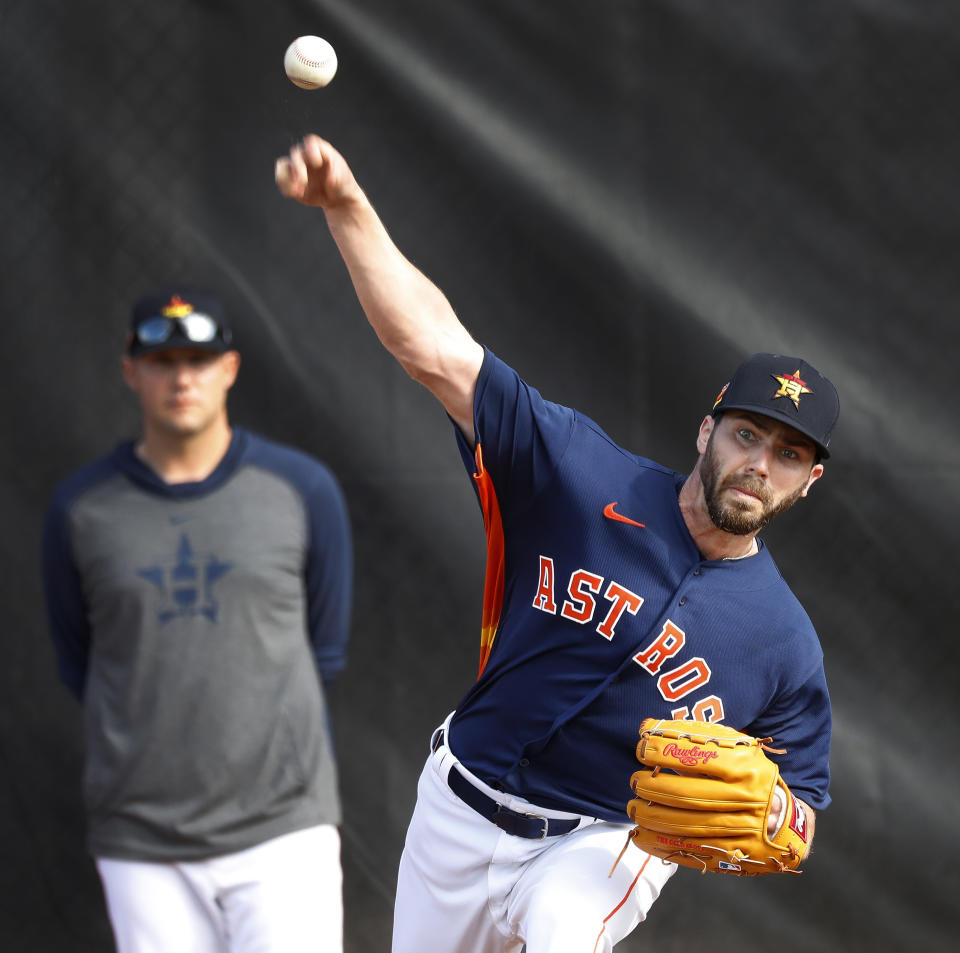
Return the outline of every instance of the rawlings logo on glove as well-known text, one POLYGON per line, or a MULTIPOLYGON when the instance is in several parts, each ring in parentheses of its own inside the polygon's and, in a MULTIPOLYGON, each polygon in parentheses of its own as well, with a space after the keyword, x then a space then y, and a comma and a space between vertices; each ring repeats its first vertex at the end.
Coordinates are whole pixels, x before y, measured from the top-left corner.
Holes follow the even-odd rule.
POLYGON ((693 765, 700 763, 706 764, 710 759, 719 757, 717 751, 710 751, 694 746, 688 749, 683 748, 675 744, 665 746, 664 755, 668 757, 675 757, 682 765, 693 765))
POLYGON ((690 721, 647 719, 641 723, 637 759, 646 767, 632 774, 630 786, 637 798, 628 802, 627 813, 636 826, 629 836, 638 847, 655 856, 705 872, 712 871, 744 876, 783 872, 800 873, 797 869, 807 850, 808 829, 805 811, 780 777, 777 766, 763 752, 783 753, 765 746, 772 739, 758 739, 722 725, 690 721), (777 790, 786 805, 784 819, 772 836, 767 833, 777 790))

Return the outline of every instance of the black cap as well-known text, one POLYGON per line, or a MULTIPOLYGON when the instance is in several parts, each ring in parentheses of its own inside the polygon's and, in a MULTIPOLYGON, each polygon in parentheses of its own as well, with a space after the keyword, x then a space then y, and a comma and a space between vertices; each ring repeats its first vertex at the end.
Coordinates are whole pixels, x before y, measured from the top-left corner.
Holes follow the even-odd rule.
POLYGON ((759 352, 742 363, 717 397, 712 412, 713 417, 732 409, 752 411, 786 423, 812 440, 823 458, 830 457, 828 449, 832 431, 839 416, 839 398, 834 385, 810 364, 799 358, 759 352))
POLYGON ((220 299, 213 293, 198 289, 182 287, 172 287, 149 292, 138 299, 133 308, 127 339, 127 354, 137 356, 168 348, 190 348, 216 353, 223 353, 232 349, 232 333, 220 299), (157 323, 161 328, 165 319, 171 319, 162 340, 146 333, 147 329, 156 330, 156 326, 148 324, 153 319, 161 319, 157 323), (202 320, 190 322, 191 316, 209 321, 209 332, 202 320), (201 334, 194 332, 195 325, 204 330, 201 334))

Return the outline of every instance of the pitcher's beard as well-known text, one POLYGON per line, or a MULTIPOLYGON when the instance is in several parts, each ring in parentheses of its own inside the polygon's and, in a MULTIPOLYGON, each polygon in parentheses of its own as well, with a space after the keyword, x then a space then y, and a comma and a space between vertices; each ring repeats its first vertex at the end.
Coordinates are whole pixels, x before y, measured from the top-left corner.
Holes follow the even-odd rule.
POLYGON ((757 477, 731 475, 720 480, 720 463, 713 448, 713 436, 711 432, 700 468, 701 481, 708 513, 712 522, 718 529, 737 536, 754 534, 764 527, 777 515, 792 507, 802 494, 803 485, 778 503, 772 503, 772 495, 768 487, 757 477), (756 496, 761 504, 760 512, 752 511, 746 501, 731 501, 723 499, 723 491, 731 487, 738 487, 756 496))

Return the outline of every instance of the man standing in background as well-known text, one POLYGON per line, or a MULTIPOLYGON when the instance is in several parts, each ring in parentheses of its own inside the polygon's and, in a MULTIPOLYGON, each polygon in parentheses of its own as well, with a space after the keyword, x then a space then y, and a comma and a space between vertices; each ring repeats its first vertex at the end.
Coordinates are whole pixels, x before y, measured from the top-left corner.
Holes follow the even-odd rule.
POLYGON ((43 542, 43 575, 49 620, 61 678, 83 704, 86 745, 84 784, 89 849, 97 862, 119 953, 245 953, 252 950, 337 952, 343 948, 339 794, 324 688, 345 665, 352 596, 352 538, 342 490, 325 463, 229 424, 226 398, 241 365, 220 300, 206 291, 176 287, 146 294, 134 307, 121 371, 140 404, 143 434, 72 475, 56 489, 48 509, 43 542))

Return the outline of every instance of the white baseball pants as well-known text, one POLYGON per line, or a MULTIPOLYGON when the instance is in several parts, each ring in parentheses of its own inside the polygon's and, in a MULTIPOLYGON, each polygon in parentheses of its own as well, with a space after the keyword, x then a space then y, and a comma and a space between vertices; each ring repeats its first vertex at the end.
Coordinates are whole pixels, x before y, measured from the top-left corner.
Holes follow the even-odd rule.
MULTIPOLYGON (((609 875, 632 827, 584 818, 572 833, 533 841, 506 833, 470 808, 450 790, 445 779, 457 760, 445 743, 429 756, 419 781, 418 796, 400 864, 394 918, 393 953, 519 953, 525 943, 527 953, 606 953, 642 921, 676 866, 650 856, 629 843, 613 873, 609 875)), ((513 809, 552 818, 571 818, 577 816, 543 809, 491 789, 461 766, 457 768, 485 794, 513 809)))
POLYGON ((236 853, 195 862, 156 863, 100 858, 96 860, 119 953, 338 953, 342 953, 343 917, 339 830, 333 825, 323 825, 288 834, 236 853))

